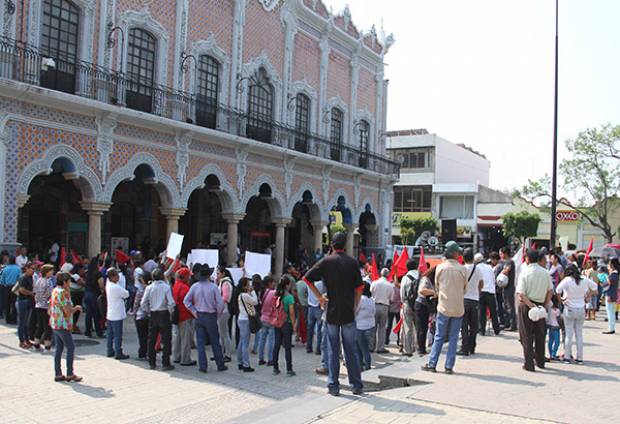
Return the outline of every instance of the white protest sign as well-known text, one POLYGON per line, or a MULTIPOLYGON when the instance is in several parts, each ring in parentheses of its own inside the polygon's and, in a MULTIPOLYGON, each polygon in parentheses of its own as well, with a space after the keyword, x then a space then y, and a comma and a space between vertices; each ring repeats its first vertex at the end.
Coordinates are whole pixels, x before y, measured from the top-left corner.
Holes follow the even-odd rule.
POLYGON ((191 270, 192 266, 192 257, 191 253, 192 252, 188 253, 186 263, 189 269, 190 268, 191 270))
POLYGON ((242 268, 227 268, 227 269, 231 274, 232 280, 234 285, 236 286, 241 278, 244 276, 244 269, 242 268))
POLYGON ((219 251, 215 249, 192 249, 191 253, 192 264, 206 264, 214 268, 218 266, 219 262, 219 251))
POLYGON ((184 236, 173 232, 171 232, 168 244, 166 251, 166 256, 171 259, 175 259, 181 252, 184 236))
POLYGON ((244 265, 247 275, 251 276, 255 274, 259 275, 263 278, 268 275, 271 271, 271 254, 262 254, 246 251, 244 265))

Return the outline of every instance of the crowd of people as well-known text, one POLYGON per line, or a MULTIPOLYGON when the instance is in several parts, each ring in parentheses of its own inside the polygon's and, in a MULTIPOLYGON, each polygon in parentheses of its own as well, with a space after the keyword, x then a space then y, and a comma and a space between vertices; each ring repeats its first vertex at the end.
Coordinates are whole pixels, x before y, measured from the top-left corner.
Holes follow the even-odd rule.
POLYGON ((414 255, 403 266, 379 267, 374 257, 366 263, 345 254, 346 235, 339 232, 332 237, 331 252, 307 270, 290 265, 277 281, 272 276, 244 275, 235 282, 228 268, 217 264, 186 265, 182 259, 144 258, 139 252, 113 257, 104 253, 89 260, 64 255, 60 264, 29 259, 26 249, 18 249, 16 257, 2 251, 2 267, 0 271, 0 311, 7 324, 17 324, 18 345, 26 350, 54 351, 55 381, 82 381, 73 368, 75 333, 106 340, 106 356, 123 361, 131 356, 123 347, 123 327, 133 320, 138 338, 137 360, 148 362, 150 369, 157 369, 159 355, 162 371, 173 371, 176 363, 207 373, 209 363, 205 346, 209 346, 217 371, 226 371, 235 354, 239 372, 253 372, 252 354, 258 355, 257 365, 270 367, 274 375, 280 375, 280 353, 283 349, 287 377, 295 376, 292 351, 293 343, 300 342, 308 354, 320 355, 320 365, 314 372, 328 376, 328 393, 340 394, 339 371, 343 359, 354 395, 363 393, 362 372, 372 368, 374 354, 384 354, 393 340, 402 356, 429 356, 422 370, 436 373, 443 345, 448 343, 444 369, 447 374, 453 374, 457 355, 475 356, 478 336, 518 331, 523 350, 525 370, 532 371, 550 361, 584 363, 583 323, 595 315, 604 302, 608 329, 604 334, 614 334, 617 317, 619 258, 607 261, 563 255, 559 252, 531 249, 525 251, 523 263, 514 259, 507 247, 486 257, 452 241, 446 243, 443 261, 434 266, 414 255), (63 374, 61 360, 66 350, 66 366, 63 374), (191 358, 195 346, 198 360, 191 358))

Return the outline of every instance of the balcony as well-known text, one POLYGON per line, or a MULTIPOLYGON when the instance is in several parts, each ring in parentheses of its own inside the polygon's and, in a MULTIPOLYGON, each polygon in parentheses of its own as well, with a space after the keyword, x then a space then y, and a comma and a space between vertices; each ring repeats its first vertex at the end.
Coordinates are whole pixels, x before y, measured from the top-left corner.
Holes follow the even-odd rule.
POLYGON ((0 37, 0 77, 67 93, 98 101, 200 126, 209 128, 333 161, 386 175, 399 176, 399 164, 387 157, 366 152, 347 145, 336 145, 327 138, 308 132, 302 132, 289 125, 281 123, 263 116, 255 116, 239 110, 218 104, 196 95, 168 87, 136 81, 125 74, 113 71, 85 62, 68 62, 61 59, 44 57, 34 49, 18 45, 15 41, 0 37))

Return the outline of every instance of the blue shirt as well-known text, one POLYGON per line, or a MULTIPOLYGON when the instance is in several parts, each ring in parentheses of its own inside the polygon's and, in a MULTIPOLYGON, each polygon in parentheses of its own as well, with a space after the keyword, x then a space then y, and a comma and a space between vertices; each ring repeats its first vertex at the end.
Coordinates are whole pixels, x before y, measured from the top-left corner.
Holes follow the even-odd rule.
POLYGON ((202 280, 192 285, 189 291, 183 301, 184 305, 194 314, 201 313, 217 313, 218 316, 222 314, 224 310, 225 304, 222 298, 219 288, 210 280, 202 280))
POLYGON ((14 264, 10 264, 5 267, 0 274, 0 285, 5 286, 12 286, 16 283, 19 278, 21 274, 21 270, 18 266, 14 264))

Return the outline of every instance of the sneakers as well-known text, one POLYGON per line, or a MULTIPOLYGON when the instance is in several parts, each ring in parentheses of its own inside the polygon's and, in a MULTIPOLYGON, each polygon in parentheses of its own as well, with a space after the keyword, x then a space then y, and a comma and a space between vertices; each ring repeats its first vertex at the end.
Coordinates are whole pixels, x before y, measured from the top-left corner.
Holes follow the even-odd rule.
POLYGON ((255 369, 249 366, 247 367, 243 367, 243 372, 247 373, 252 372, 256 371, 255 370, 255 369))
POLYGON ((261 366, 266 364, 267 362, 263 360, 259 360, 258 365, 261 366))
POLYGON ((455 373, 454 372, 452 368, 445 368, 445 374, 451 375, 455 373))
POLYGON ((320 367, 315 369, 315 373, 321 375, 328 375, 328 370, 329 369, 320 367))
POLYGON ((363 389, 361 388, 353 388, 352 390, 352 394, 355 395, 359 396, 363 395, 363 389))
POLYGON ((171 371, 175 369, 176 368, 172 365, 164 365, 163 367, 162 365, 162 370, 165 371, 171 371))
POLYGON ((461 356, 469 356, 469 353, 462 350, 460 350, 456 352, 456 355, 461 356))
POLYGON ((424 371, 435 373, 436 372, 436 368, 429 365, 430 364, 426 364, 424 365, 420 368, 424 371))
POLYGON ((130 358, 130 356, 126 354, 121 353, 121 354, 116 355, 115 358, 117 360, 125 360, 130 358))
POLYGON ((288 372, 287 370, 287 376, 290 377, 295 376, 296 374, 293 370, 289 370, 288 372))
POLYGON ((281 373, 279 369, 273 369, 273 375, 279 375, 281 373))
POLYGON ((340 396, 340 393, 338 389, 334 389, 330 388, 329 390, 328 388, 328 394, 332 395, 332 396, 336 397, 340 396))
POLYGON ((217 371, 222 372, 228 370, 228 367, 227 366, 223 366, 223 367, 217 369, 217 371))

